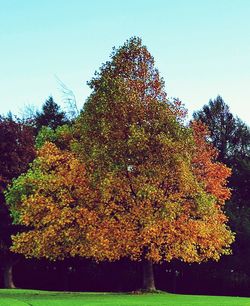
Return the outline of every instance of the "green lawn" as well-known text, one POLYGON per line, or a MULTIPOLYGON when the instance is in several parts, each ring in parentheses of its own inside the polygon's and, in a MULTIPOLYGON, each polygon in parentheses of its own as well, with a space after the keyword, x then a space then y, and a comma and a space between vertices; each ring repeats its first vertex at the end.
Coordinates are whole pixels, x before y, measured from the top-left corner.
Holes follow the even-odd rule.
POLYGON ((82 293, 60 292, 54 292, 31 290, 12 290, 2 289, 0 292, 0 306, 102 306, 100 305, 109 306, 185 306, 233 306, 250 305, 250 298, 229 297, 207 296, 179 295, 163 293, 157 294, 141 294, 137 295, 129 294, 101 293, 82 293))

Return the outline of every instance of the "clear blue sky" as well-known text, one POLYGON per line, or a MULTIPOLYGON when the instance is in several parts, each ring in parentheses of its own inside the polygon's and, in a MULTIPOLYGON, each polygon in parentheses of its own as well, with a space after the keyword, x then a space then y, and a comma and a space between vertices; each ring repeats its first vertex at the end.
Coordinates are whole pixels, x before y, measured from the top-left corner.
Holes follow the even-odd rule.
POLYGON ((140 36, 154 57, 158 68, 166 83, 166 91, 170 97, 178 97, 184 102, 190 113, 202 107, 210 99, 220 94, 229 105, 231 110, 250 125, 250 0, 101 0, 42 0, 0 0, 0 113, 5 113, 10 110, 16 114, 26 105, 33 104, 39 107, 48 96, 52 95, 59 104, 63 105, 61 94, 55 75, 59 77, 76 95, 79 107, 81 108, 90 91, 86 83, 103 62, 107 61, 113 46, 120 46, 124 41, 132 36, 140 36))

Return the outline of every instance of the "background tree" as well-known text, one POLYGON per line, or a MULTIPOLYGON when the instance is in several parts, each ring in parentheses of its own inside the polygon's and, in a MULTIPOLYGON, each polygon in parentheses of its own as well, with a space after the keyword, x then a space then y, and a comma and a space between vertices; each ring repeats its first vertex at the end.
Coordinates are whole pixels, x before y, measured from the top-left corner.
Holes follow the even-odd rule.
POLYGON ((132 38, 121 47, 114 50, 110 61, 103 65, 100 70, 89 84, 93 90, 74 128, 75 139, 71 146, 75 153, 63 151, 48 143, 43 147, 28 173, 17 179, 7 194, 7 198, 17 222, 32 227, 28 232, 15 236, 13 250, 31 256, 52 258, 78 255, 93 258, 98 261, 107 260, 113 261, 124 257, 143 262, 144 272, 144 290, 155 290, 152 263, 179 259, 189 262, 199 262, 212 259, 218 260, 222 254, 228 254, 233 237, 226 224, 227 220, 222 209, 225 199, 229 197, 229 191, 225 186, 226 180, 230 173, 229 169, 221 164, 215 162, 215 152, 205 140, 207 136, 202 126, 186 127, 183 123, 184 113, 179 101, 169 102, 166 98, 163 81, 154 65, 154 60, 139 38, 132 38), (216 170, 216 181, 212 176, 216 170))
POLYGON ((228 105, 226 105, 222 98, 219 96, 214 100, 210 100, 208 104, 203 106, 202 110, 194 113, 193 116, 195 120, 199 120, 204 123, 209 127, 211 139, 214 145, 218 150, 219 154, 218 159, 222 161, 226 161, 231 155, 234 149, 235 133, 236 121, 229 109, 228 105))
POLYGON ((64 124, 68 123, 68 119, 67 118, 66 113, 60 110, 60 106, 55 102, 52 96, 50 96, 45 102, 42 106, 42 110, 41 111, 37 111, 34 119, 34 123, 37 131, 38 131, 44 126, 51 128, 53 130, 60 126, 64 125, 64 124))
POLYGON ((12 225, 12 221, 10 217, 8 208, 5 203, 4 191, 13 178, 17 177, 22 173, 26 171, 29 163, 35 158, 34 139, 32 128, 28 126, 23 122, 19 121, 18 119, 14 120, 13 116, 11 117, 0 117, 0 192, 0 216, 1 220, 0 225, 0 234, 1 248, 0 252, 1 260, 1 264, 4 269, 4 281, 5 287, 11 288, 15 286, 12 277, 12 267, 15 261, 15 256, 8 251, 11 244, 10 235, 16 233, 19 228, 12 225))
POLYGON ((71 125, 66 124, 62 126, 59 126, 54 130, 49 127, 45 126, 43 126, 36 137, 35 144, 37 149, 40 149, 45 143, 46 142, 50 142, 56 144, 59 148, 64 149, 70 149, 71 143, 73 140, 73 129, 71 125))
POLYGON ((230 226, 236 233, 236 241, 233 247, 233 257, 228 258, 228 263, 234 271, 240 271, 241 274, 247 272, 250 276, 249 263, 246 259, 250 251, 250 204, 249 200, 250 172, 250 130, 248 126, 238 118, 233 116, 228 106, 220 96, 214 100, 212 100, 199 111, 194 114, 194 118, 205 123, 211 132, 210 142, 219 150, 219 160, 227 164, 232 170, 232 175, 229 180, 229 186, 232 191, 232 197, 230 201, 227 201, 226 206, 227 213, 230 217, 230 226))
POLYGON ((205 105, 201 111, 194 113, 194 119, 205 123, 211 132, 211 137, 210 139, 213 144, 219 151, 218 159, 223 162, 225 162, 228 166, 232 168, 232 175, 229 181, 229 185, 233 191, 233 197, 237 203, 237 206, 248 206, 249 176, 249 171, 250 153, 249 149, 250 141, 250 128, 238 118, 234 117, 221 97, 217 97, 214 101, 210 100, 208 105, 205 105))

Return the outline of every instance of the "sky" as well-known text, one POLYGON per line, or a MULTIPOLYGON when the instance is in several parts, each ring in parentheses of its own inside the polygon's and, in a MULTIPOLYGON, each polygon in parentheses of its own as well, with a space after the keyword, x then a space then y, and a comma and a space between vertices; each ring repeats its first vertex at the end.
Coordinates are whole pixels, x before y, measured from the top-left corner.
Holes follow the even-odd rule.
POLYGON ((155 59, 155 63, 166 83, 166 90, 169 97, 178 97, 185 105, 191 116, 193 111, 201 109, 204 104, 220 95, 229 106, 232 112, 250 125, 250 0, 106 0, 7 0, 0 0, 0 113, 5 114, 9 111, 17 115, 22 114, 26 108, 32 106, 39 109, 48 96, 52 95, 57 103, 64 107, 63 96, 58 78, 74 92, 79 110, 90 93, 87 83, 102 64, 108 60, 113 46, 119 47, 132 36, 139 36, 155 59))

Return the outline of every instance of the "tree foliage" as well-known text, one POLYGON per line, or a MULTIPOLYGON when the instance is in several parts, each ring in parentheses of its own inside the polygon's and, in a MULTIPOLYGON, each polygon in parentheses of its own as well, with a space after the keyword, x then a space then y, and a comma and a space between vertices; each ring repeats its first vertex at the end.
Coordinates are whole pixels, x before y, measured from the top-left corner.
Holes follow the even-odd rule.
POLYGON ((35 156, 33 131, 31 127, 27 125, 23 122, 10 116, 8 117, 0 117, 0 217, 1 221, 0 224, 0 241, 1 255, 4 256, 4 261, 1 257, 3 264, 10 257, 9 248, 11 241, 10 235, 17 232, 17 227, 13 226, 11 218, 10 219, 8 208, 5 203, 4 192, 8 184, 10 184, 12 179, 17 177, 28 169, 28 164, 33 160, 35 156))
POLYGON ((249 149, 250 141, 250 130, 248 126, 238 118, 235 118, 230 111, 228 106, 221 97, 217 97, 214 101, 210 100, 208 105, 205 105, 202 110, 199 111, 194 114, 194 118, 206 124, 211 134, 211 142, 218 150, 219 154, 218 159, 223 162, 225 162, 228 166, 232 168, 232 175, 230 179, 229 184, 233 191, 233 197, 237 198, 238 206, 246 205, 248 201, 249 187, 249 175, 250 153, 249 149))
POLYGON ((55 102, 52 96, 50 96, 45 102, 42 106, 42 110, 41 111, 37 111, 34 118, 34 124, 37 131, 39 131, 43 126, 48 127, 52 129, 53 130, 57 128, 59 126, 61 126, 67 123, 68 121, 66 114, 62 111, 60 110, 60 106, 55 102))
POLYGON ((35 144, 36 148, 39 149, 46 143, 44 142, 51 142, 55 144, 60 148, 63 149, 70 148, 71 142, 73 141, 73 137, 71 125, 66 125, 59 126, 55 129, 51 129, 51 128, 47 126, 43 126, 36 137, 35 144))
POLYGON ((223 205, 230 193, 225 184, 231 172, 227 167, 215 161, 216 154, 214 150, 207 142, 207 131, 202 125, 194 123, 192 127, 186 127, 183 122, 185 112, 178 100, 169 101, 164 90, 164 83, 154 65, 154 60, 139 38, 132 38, 121 47, 113 51, 110 61, 104 64, 89 84, 93 91, 74 127, 74 142, 71 146, 72 151, 62 150, 47 142, 40 150, 38 156, 27 173, 17 179, 7 193, 7 198, 17 222, 28 226, 30 230, 14 237, 13 250, 28 256, 56 258, 76 255, 95 258, 97 260, 115 260, 125 256, 135 260, 147 259, 154 262, 169 261, 176 258, 189 262, 199 262, 211 259, 219 260, 220 255, 229 253, 233 236, 226 224, 227 219, 223 212, 223 205))
POLYGON ((235 118, 230 111, 229 107, 219 95, 216 99, 210 100, 208 104, 203 106, 201 110, 194 113, 194 119, 199 120, 205 124, 209 128, 211 140, 213 144, 218 150, 218 159, 223 162, 228 163, 233 163, 233 159, 235 160, 236 158, 240 159, 247 155, 249 156, 249 152, 250 134, 249 129, 239 118, 235 118))
POLYGON ((14 250, 29 256, 52 258, 72 256, 82 251, 84 257, 87 253, 88 247, 84 232, 94 223, 94 210, 88 213, 89 209, 94 206, 95 192, 89 189, 86 174, 85 167, 76 159, 72 153, 58 149, 53 143, 46 142, 38 154, 27 173, 22 175, 14 181, 11 191, 7 195, 7 200, 10 205, 13 218, 15 223, 25 225, 29 227, 30 231, 18 234, 14 239, 14 250), (85 226, 80 226, 82 222, 85 226))
POLYGON ((31 128, 24 123, 20 121, 10 118, 0 117, 0 173, 1 183, 4 187, 8 183, 10 183, 11 179, 16 177, 27 170, 28 163, 33 159, 35 155, 34 148, 34 138, 33 133, 31 128))
POLYGON ((231 200, 226 202, 226 210, 229 217, 230 226, 236 234, 236 240, 233 246, 233 255, 228 261, 228 265, 242 276, 249 269, 249 265, 246 259, 250 251, 249 245, 250 237, 250 226, 249 222, 250 206, 249 198, 250 174, 250 130, 248 126, 238 118, 233 116, 228 106, 220 96, 212 100, 199 111, 194 114, 195 119, 199 120, 206 124, 211 132, 210 142, 220 151, 219 159, 227 164, 232 170, 232 174, 229 180, 229 186, 232 192, 231 200))

